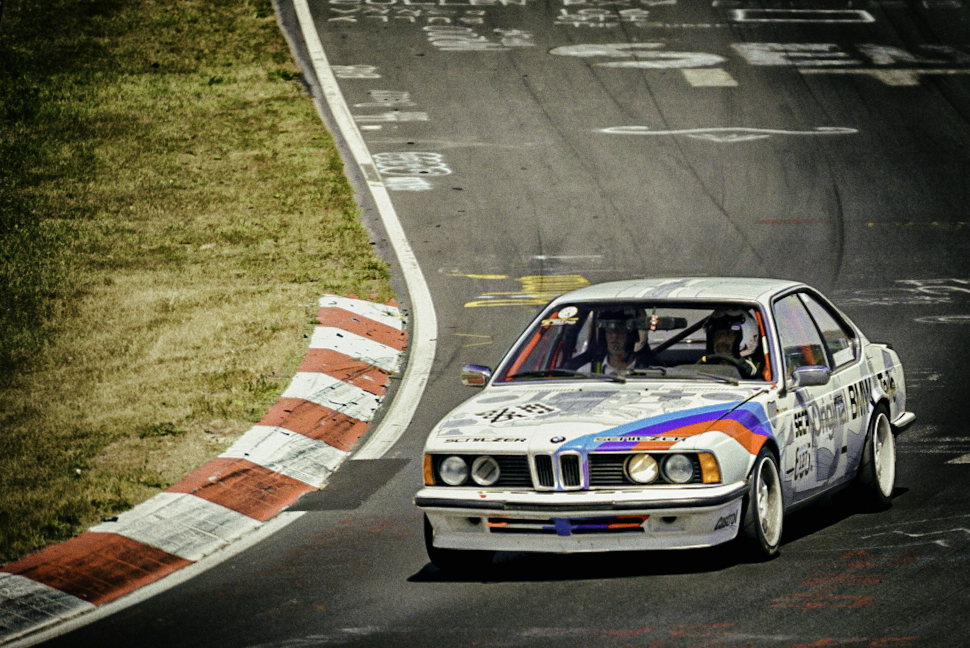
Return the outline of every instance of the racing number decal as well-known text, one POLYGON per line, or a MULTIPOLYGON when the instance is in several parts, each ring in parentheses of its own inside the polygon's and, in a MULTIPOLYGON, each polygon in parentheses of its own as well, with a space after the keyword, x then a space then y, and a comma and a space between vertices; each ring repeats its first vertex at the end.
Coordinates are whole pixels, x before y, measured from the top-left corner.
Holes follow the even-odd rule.
POLYGON ((796 451, 795 470, 793 480, 797 482, 810 475, 812 468, 812 448, 810 443, 800 446, 796 451))

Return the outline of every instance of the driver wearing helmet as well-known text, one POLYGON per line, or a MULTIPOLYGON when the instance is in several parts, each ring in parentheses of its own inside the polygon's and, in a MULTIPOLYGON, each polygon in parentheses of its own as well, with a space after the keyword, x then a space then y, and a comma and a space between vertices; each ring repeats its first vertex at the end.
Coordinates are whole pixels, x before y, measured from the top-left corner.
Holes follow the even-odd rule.
POLYGON ((760 345, 760 330, 754 314, 742 308, 713 312, 704 327, 707 334, 708 354, 701 358, 699 362, 705 364, 729 364, 737 367, 743 378, 754 378, 762 369, 756 361, 756 354, 760 345))
POLYGON ((605 346, 605 355, 597 357, 579 367, 578 371, 606 374, 608 375, 628 373, 637 367, 639 358, 636 352, 637 347, 640 342, 640 335, 637 317, 634 311, 608 311, 600 314, 597 320, 597 329, 602 332, 602 341, 605 346))

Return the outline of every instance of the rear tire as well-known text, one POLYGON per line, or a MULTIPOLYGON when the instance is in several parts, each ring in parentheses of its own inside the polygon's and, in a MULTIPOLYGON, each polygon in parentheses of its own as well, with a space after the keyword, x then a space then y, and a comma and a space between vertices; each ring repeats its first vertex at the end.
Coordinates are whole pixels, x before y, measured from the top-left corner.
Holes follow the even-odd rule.
POLYGON ((424 520, 424 536, 426 552, 431 563, 440 570, 458 573, 470 574, 483 572, 491 565, 494 555, 493 551, 473 550, 463 550, 439 548, 433 545, 434 531, 426 514, 424 520))
POLYGON ((782 535, 784 511, 781 481, 775 454, 766 446, 760 452, 751 473, 749 489, 742 508, 743 530, 743 538, 754 557, 766 560, 774 557, 778 554, 782 535))
POLYGON ((896 466, 896 455, 895 440, 886 407, 880 404, 874 411, 870 422, 857 477, 857 483, 863 503, 877 510, 882 510, 890 506, 892 494, 895 486, 896 466))

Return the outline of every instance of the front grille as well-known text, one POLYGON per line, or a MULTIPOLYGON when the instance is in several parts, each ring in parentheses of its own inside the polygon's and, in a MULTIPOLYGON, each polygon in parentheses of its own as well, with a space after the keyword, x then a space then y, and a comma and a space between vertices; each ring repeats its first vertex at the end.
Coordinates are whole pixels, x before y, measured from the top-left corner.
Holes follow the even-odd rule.
MULTIPOLYGON (((534 480, 528 457, 524 455, 491 455, 499 465, 500 476, 498 481, 492 488, 531 488, 535 486, 541 489, 579 489, 585 487, 583 459, 579 454, 566 453, 558 457, 558 467, 554 462, 554 457, 550 455, 535 455, 534 460, 534 480)), ((630 480, 625 474, 625 462, 631 453, 590 453, 588 457, 588 487, 602 489, 633 486, 644 486, 630 480)), ((686 454, 694 464, 694 477, 691 483, 702 483, 702 475, 697 454, 686 454)), ((437 486, 445 485, 437 477, 439 464, 449 455, 434 455, 434 473, 437 486)), ((471 454, 461 454, 469 468, 479 455, 471 454)), ((653 484, 663 484, 667 483, 661 475, 653 484)), ((469 480, 464 486, 479 488, 473 481, 469 480)), ((656 453, 655 458, 662 460, 662 453, 656 453)))
POLYGON ((521 487, 530 488, 533 486, 527 456, 503 455, 492 455, 494 459, 498 462, 500 469, 500 476, 497 486, 506 487, 521 487))
POLYGON ((624 466, 629 455, 610 455, 590 454, 589 459, 590 487, 605 486, 624 486, 632 483, 626 476, 624 466))
POLYGON ((551 488, 555 486, 554 474, 552 464, 552 457, 548 455, 537 455, 535 458, 536 474, 537 482, 540 487, 551 488))
POLYGON ((576 455, 567 454, 560 457, 560 463, 563 485, 565 488, 579 488, 582 484, 582 475, 580 465, 580 457, 576 455))
MULTIPOLYGON (((627 477, 625 471, 625 463, 630 454, 598 454, 594 453, 589 455, 589 476, 591 488, 602 487, 618 487, 634 485, 639 486, 627 477)), ((694 471, 694 477, 690 483, 702 483, 702 475, 699 462, 696 455, 692 454, 685 455, 692 460, 694 471)), ((661 475, 653 484, 661 484, 668 483, 661 475)), ((653 454, 656 459, 661 460, 662 454, 653 454)))

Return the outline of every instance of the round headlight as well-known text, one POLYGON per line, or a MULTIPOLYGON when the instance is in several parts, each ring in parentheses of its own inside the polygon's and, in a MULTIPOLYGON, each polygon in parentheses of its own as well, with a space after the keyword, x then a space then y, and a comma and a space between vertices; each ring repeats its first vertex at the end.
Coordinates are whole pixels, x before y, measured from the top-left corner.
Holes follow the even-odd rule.
POLYGON ((469 473, 467 464, 461 457, 455 456, 450 456, 441 462, 438 469, 438 473, 443 482, 451 486, 458 486, 464 483, 468 479, 469 473))
POLYGON ((671 454, 663 461, 663 472, 668 481, 679 484, 687 483, 693 480, 694 470, 693 464, 689 458, 680 454, 671 454))
POLYGON ((649 484, 656 480, 659 474, 659 467, 657 462, 650 454, 635 454, 628 458, 626 462, 625 469, 627 475, 631 481, 640 484, 649 484))
POLYGON ((500 474, 500 468, 498 462, 493 458, 489 456, 484 456, 476 458, 472 465, 471 474, 473 480, 480 486, 492 486, 498 481, 500 474))

